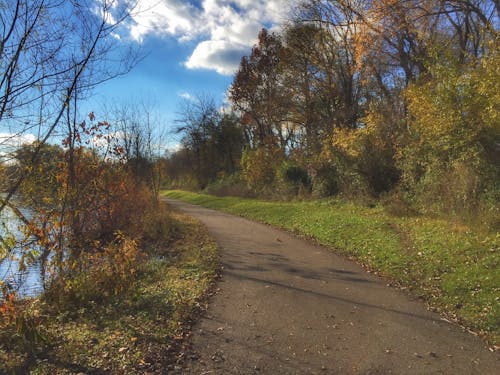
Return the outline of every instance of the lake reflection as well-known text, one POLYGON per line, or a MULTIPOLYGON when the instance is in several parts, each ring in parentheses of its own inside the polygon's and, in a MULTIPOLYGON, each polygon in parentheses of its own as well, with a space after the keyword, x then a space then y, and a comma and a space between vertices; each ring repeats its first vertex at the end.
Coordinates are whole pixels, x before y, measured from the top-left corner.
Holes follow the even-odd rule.
MULTIPOLYGON (((18 296, 25 297, 35 296, 41 293, 43 290, 40 273, 40 268, 38 262, 27 265, 25 272, 19 272, 19 259, 21 255, 20 248, 14 249, 12 255, 0 262, 0 280, 10 284, 16 292, 18 296)), ((20 221, 7 206, 0 214, 0 235, 4 236, 7 232, 19 238, 22 236, 19 230, 20 221)), ((21 212, 28 217, 30 216, 30 211, 25 209, 21 212)))

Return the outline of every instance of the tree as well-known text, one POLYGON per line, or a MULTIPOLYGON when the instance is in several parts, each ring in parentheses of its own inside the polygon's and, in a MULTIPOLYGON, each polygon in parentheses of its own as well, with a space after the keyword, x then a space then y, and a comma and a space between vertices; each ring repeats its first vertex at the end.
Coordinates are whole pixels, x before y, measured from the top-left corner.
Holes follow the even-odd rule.
POLYGON ((474 212, 479 216, 490 217, 498 217, 498 198, 500 194, 500 162, 498 150, 500 135, 498 112, 500 105, 500 96, 498 92, 498 83, 500 79, 500 70, 497 63, 499 55, 498 44, 494 42, 488 49, 488 54, 477 63, 464 67, 461 63, 461 58, 453 55, 443 56, 441 62, 429 67, 430 72, 436 81, 427 81, 410 86, 407 93, 410 121, 410 130, 405 141, 406 147, 400 150, 398 160, 403 173, 404 186, 420 205, 432 210, 453 213, 474 212))
MULTIPOLYGON (((90 131, 76 119, 81 118, 78 107, 80 100, 86 97, 96 85, 117 75, 126 73, 138 59, 136 55, 127 50, 119 68, 111 70, 108 63, 112 53, 114 59, 122 54, 112 49, 116 40, 113 35, 119 25, 129 16, 134 4, 130 1, 124 6, 117 6, 113 0, 68 2, 57 0, 16 0, 2 3, 0 7, 0 69, 2 73, 0 80, 0 123, 12 138, 21 138, 27 134, 37 134, 37 143, 19 150, 17 171, 9 182, 6 196, 0 199, 0 211, 9 206, 22 222, 24 238, 20 240, 26 256, 36 245, 42 249, 40 259, 44 267, 51 253, 61 277, 72 268, 70 262, 75 262, 83 250, 89 248, 89 227, 95 228, 103 223, 95 219, 96 211, 90 210, 103 202, 102 196, 92 201, 97 196, 84 187, 97 187, 96 179, 103 170, 92 152, 84 152, 81 143, 83 133, 90 131), (32 201, 33 217, 28 219, 10 200, 17 192, 32 201), (65 152, 48 145, 48 141, 56 134, 64 138, 65 152), (82 184, 83 166, 90 168, 99 164, 94 170, 95 174, 87 174, 88 181, 82 184), (54 158, 47 161, 46 155, 54 158)), ((92 124, 95 131, 104 124, 92 124)), ((109 204, 109 210, 119 211, 109 204)))
POLYGON ((130 170, 135 177, 137 184, 146 183, 154 193, 156 197, 158 197, 162 176, 162 170, 157 162, 164 151, 163 147, 164 135, 161 128, 162 120, 156 106, 152 100, 143 98, 131 100, 127 103, 116 104, 112 105, 108 111, 108 121, 110 125, 110 133, 102 141, 120 150, 120 157, 130 170))
POLYGON ((481 57, 486 55, 496 37, 498 24, 498 5, 493 1, 437 1, 415 0, 404 1, 382 0, 368 2, 355 0, 307 0, 302 3, 297 13, 296 22, 308 26, 312 24, 323 31, 318 55, 323 63, 318 65, 328 85, 326 91, 332 94, 332 123, 335 129, 325 146, 323 155, 328 159, 335 155, 336 163, 358 173, 368 184, 373 192, 387 191, 395 187, 401 174, 397 161, 398 153, 406 147, 412 119, 408 115, 407 88, 426 82, 433 84, 443 78, 435 76, 436 70, 432 68, 444 56, 451 56, 462 67, 477 64, 481 57))
POLYGON ((285 53, 281 62, 284 76, 284 81, 290 96, 289 119, 296 127, 293 149, 298 147, 308 158, 321 151, 322 137, 329 129, 329 124, 324 94, 321 90, 322 82, 324 75, 319 63, 320 55, 320 35, 321 31, 317 26, 306 24, 292 24, 285 29, 284 36, 285 53))
MULTIPOLYGON (((39 0, 31 1, 17 0, 3 3, 0 12, 0 67, 4 73, 0 82, 0 123, 18 137, 28 132, 37 134, 39 138, 39 147, 32 155, 34 163, 38 158, 39 150, 55 132, 65 115, 69 118, 77 113, 74 103, 93 87, 103 81, 128 71, 136 60, 133 55, 129 55, 118 70, 111 71, 105 63, 113 47, 112 36, 116 29, 129 15, 133 7, 132 3, 125 7, 117 8, 111 0, 95 2, 88 0, 81 2, 67 2, 56 0, 39 0)), ((7 195, 0 204, 0 211, 6 206, 22 182, 27 176, 27 172, 20 175, 10 187, 7 195)), ((74 131, 76 124, 73 120, 72 129, 68 128, 69 132, 74 131)))
POLYGON ((289 107, 289 94, 284 82, 280 63, 284 52, 281 39, 278 35, 269 33, 266 29, 262 29, 258 36, 258 44, 253 47, 250 56, 244 56, 241 61, 239 69, 229 90, 231 102, 241 115, 241 122, 248 140, 252 147, 275 145, 285 148, 293 137, 293 127, 290 127, 288 107, 289 107))
POLYGON ((183 135, 181 142, 183 149, 173 157, 179 162, 183 157, 199 187, 203 189, 209 183, 215 181, 221 173, 226 175, 234 173, 239 164, 244 143, 242 131, 233 112, 226 113, 218 109, 213 99, 203 95, 194 101, 186 101, 181 109, 178 124, 177 132, 183 135))

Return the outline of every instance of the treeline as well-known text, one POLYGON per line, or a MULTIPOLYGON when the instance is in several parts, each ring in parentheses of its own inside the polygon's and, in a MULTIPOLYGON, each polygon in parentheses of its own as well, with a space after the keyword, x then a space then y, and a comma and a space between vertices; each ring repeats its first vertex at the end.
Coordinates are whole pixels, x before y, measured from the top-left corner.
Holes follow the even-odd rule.
POLYGON ((500 96, 499 37, 500 7, 496 1, 393 0, 361 1, 339 0, 306 0, 296 7, 294 18, 277 34, 263 29, 258 36, 258 42, 247 56, 243 57, 229 91, 230 109, 222 113, 206 98, 186 109, 180 129, 183 133, 182 148, 169 158, 167 170, 172 184, 225 193, 280 197, 301 196, 325 197, 339 194, 349 197, 384 198, 395 211, 455 214, 464 217, 479 217, 489 225, 498 224, 500 192, 500 96))

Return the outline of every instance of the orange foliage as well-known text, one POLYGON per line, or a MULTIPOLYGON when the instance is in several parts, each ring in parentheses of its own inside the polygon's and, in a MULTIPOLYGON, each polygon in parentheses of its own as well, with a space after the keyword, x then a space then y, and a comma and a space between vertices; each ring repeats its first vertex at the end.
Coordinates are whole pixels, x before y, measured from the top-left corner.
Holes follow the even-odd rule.
POLYGON ((5 290, 2 291, 3 299, 0 303, 0 329, 7 325, 12 323, 16 318, 16 297, 14 292, 9 292, 5 290))

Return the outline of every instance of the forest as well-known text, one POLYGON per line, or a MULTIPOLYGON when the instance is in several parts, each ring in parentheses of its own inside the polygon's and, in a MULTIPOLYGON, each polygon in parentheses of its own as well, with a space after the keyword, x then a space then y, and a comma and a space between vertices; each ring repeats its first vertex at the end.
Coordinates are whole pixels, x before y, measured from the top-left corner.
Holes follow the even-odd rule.
POLYGON ((182 148, 167 159, 168 185, 223 195, 256 196, 274 199, 319 198, 339 195, 350 199, 382 201, 393 212, 403 214, 420 213, 458 218, 491 228, 498 228, 500 190, 500 134, 498 85, 500 81, 498 28, 500 7, 496 1, 403 1, 382 0, 373 2, 339 1, 305 1, 299 5, 285 28, 278 32, 260 31, 257 45, 243 57, 228 93, 229 105, 222 112, 210 97, 204 96, 182 108, 178 129, 182 136, 182 148))

